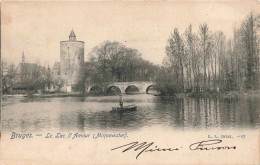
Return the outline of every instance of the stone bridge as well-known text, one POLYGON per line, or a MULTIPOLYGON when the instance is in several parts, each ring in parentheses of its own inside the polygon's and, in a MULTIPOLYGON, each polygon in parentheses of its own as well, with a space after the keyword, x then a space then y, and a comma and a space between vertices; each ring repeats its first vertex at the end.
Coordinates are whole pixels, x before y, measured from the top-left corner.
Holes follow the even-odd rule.
POLYGON ((89 92, 94 88, 101 88, 103 92, 104 92, 112 88, 112 87, 116 87, 119 88, 121 93, 123 94, 127 94, 128 89, 131 87, 136 87, 139 91, 139 93, 148 93, 148 91, 150 87, 154 87, 155 85, 155 83, 151 81, 137 81, 139 82, 135 81, 137 82, 112 82, 107 85, 105 86, 107 87, 103 87, 103 88, 97 85, 95 85, 87 86, 86 91, 89 92))

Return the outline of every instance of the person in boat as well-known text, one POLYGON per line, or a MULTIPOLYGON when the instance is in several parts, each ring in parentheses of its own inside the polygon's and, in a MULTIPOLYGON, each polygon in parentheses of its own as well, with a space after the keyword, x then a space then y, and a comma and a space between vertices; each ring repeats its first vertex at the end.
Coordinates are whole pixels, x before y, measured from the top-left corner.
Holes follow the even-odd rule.
POLYGON ((120 96, 119 94, 120 98, 119 102, 120 108, 123 108, 123 99, 121 93, 120 96))

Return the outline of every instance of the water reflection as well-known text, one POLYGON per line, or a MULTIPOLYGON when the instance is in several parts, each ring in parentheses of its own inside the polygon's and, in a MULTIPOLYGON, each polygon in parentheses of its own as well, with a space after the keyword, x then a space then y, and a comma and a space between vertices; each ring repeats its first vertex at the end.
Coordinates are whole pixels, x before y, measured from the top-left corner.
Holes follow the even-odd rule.
POLYGON ((78 97, 58 98, 10 98, 3 100, 2 123, 3 131, 60 131, 77 130, 81 131, 98 129, 109 130, 136 130, 147 127, 161 125, 159 126, 172 127, 175 129, 200 129, 223 128, 259 128, 259 98, 255 97, 246 98, 212 99, 207 98, 205 99, 162 97, 156 97, 152 95, 128 95, 124 97, 124 104, 137 104, 137 111, 122 113, 124 114, 117 114, 109 112, 113 106, 117 106, 118 102, 118 96, 89 97, 83 98, 78 97))

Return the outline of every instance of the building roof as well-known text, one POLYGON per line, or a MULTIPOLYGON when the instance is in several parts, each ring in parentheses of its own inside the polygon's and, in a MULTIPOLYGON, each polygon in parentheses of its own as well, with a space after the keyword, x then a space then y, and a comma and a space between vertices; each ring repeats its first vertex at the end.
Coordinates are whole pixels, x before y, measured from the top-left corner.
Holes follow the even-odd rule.
POLYGON ((73 29, 72 30, 69 37, 76 37, 76 36, 73 29))
POLYGON ((38 69, 38 68, 37 64, 31 63, 19 63, 18 67, 20 67, 24 69, 34 70, 38 69))
POLYGON ((19 65, 17 67, 16 72, 16 76, 18 76, 17 78, 21 76, 25 77, 29 76, 30 78, 33 74, 33 76, 40 76, 39 74, 41 73, 40 69, 37 64, 29 63, 19 63, 19 65))

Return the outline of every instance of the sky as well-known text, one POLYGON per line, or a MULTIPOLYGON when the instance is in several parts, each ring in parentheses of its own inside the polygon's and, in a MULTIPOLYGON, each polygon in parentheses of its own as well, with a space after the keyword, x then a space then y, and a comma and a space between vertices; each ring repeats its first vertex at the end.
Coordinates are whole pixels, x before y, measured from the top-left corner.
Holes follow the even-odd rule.
POLYGON ((174 28, 178 28, 180 33, 184 33, 189 24, 193 24, 193 30, 198 31, 199 24, 206 22, 212 32, 221 31, 228 37, 232 37, 234 27, 237 27, 246 17, 251 11, 255 13, 260 13, 260 1, 255 0, 251 1, 242 0, 238 1, 191 1, 156 1, 152 2, 144 1, 127 2, 117 1, 97 2, 71 1, 55 2, 45 1, 37 2, 7 1, 2 3, 1 17, 2 21, 1 30, 2 60, 15 65, 21 62, 22 52, 24 51, 26 62, 37 63, 47 67, 48 65, 53 66, 54 62, 60 62, 60 41, 68 40, 69 33, 73 28, 78 40, 85 42, 85 61, 87 61, 89 52, 96 46, 106 40, 117 41, 131 48, 138 49, 142 54, 142 58, 156 64, 161 64, 165 54, 165 47, 168 39, 174 28))

